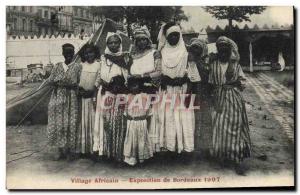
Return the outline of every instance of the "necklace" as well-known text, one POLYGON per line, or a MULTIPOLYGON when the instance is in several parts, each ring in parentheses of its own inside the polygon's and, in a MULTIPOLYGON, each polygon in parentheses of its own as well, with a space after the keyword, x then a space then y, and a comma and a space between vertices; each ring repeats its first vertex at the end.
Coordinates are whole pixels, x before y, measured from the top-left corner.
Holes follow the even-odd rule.
POLYGON ((111 69, 113 65, 113 61, 112 63, 109 59, 110 64, 108 63, 108 59, 106 57, 106 66, 110 67, 109 68, 109 74, 111 71, 111 69))

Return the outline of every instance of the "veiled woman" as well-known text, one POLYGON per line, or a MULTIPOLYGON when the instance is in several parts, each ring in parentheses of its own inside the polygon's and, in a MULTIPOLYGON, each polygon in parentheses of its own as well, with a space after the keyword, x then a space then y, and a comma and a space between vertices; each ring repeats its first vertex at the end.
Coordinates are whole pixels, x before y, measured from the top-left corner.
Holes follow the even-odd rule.
POLYGON ((106 44, 107 44, 104 55, 101 56, 101 64, 99 73, 96 82, 96 86, 99 88, 97 98, 97 105, 95 121, 93 151, 99 156, 103 156, 109 159, 113 159, 116 162, 122 162, 124 159, 123 152, 126 129, 126 119, 124 115, 125 108, 125 104, 117 104, 117 101, 123 101, 127 92, 126 83, 129 68, 132 60, 130 60, 129 54, 122 51, 122 39, 120 35, 116 33, 108 32, 106 39, 106 44))
POLYGON ((208 49, 206 41, 202 39, 196 38, 192 38, 191 43, 188 47, 189 55, 189 61, 193 61, 196 63, 199 73, 201 77, 201 81, 194 84, 192 90, 194 95, 196 94, 195 104, 201 108, 195 110, 195 150, 201 153, 201 156, 207 157, 209 154, 209 150, 211 147, 212 134, 211 127, 211 116, 210 112, 211 98, 211 93, 212 89, 211 84, 208 83, 209 70, 208 57, 208 49))
POLYGON ((167 23, 162 29, 159 36, 159 50, 161 50, 162 60, 162 70, 161 93, 165 98, 171 99, 175 97, 175 107, 174 105, 162 102, 162 109, 160 113, 160 146, 168 151, 180 153, 184 151, 189 153, 194 150, 194 135, 195 125, 194 110, 190 109, 190 105, 186 103, 185 95, 190 93, 189 84, 192 82, 197 82, 201 80, 196 65, 188 63, 188 54, 182 36, 181 30, 179 26, 173 23, 167 23), (180 104, 185 101, 184 108, 182 108, 180 104))
POLYGON ((218 38, 216 45, 218 54, 210 59, 210 70, 208 82, 214 86, 214 103, 212 111, 212 125, 213 137, 211 154, 215 157, 219 158, 221 162, 232 163, 235 165, 236 171, 239 174, 244 174, 245 170, 242 163, 245 158, 250 157, 250 139, 248 121, 244 101, 240 92, 244 89, 245 76, 239 63, 239 57, 238 48, 235 42, 224 36, 218 38))

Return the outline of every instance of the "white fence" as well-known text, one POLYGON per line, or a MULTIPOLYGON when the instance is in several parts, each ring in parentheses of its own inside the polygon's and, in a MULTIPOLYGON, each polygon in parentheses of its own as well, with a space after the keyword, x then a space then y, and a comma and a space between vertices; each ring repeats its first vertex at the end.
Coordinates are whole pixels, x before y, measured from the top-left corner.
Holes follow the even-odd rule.
POLYGON ((26 38, 23 36, 14 38, 12 37, 7 37, 6 46, 6 60, 10 68, 27 68, 27 64, 41 63, 45 65, 49 64, 50 62, 54 64, 58 62, 63 61, 62 50, 61 46, 66 43, 70 43, 74 45, 76 53, 83 45, 83 44, 87 42, 92 35, 88 36, 84 36, 82 40, 78 35, 71 35, 69 38, 67 35, 63 37, 60 35, 56 37, 54 36, 49 37, 47 34, 45 37, 40 37, 26 38))

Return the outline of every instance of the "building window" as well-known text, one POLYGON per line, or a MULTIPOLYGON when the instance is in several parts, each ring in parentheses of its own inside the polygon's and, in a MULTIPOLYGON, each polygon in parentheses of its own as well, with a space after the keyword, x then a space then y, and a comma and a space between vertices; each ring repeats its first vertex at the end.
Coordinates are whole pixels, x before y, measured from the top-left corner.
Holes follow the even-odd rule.
POLYGON ((89 11, 86 11, 86 18, 89 18, 89 13, 90 15, 89 11))
POLYGON ((16 30, 17 30, 17 26, 18 28, 17 23, 17 18, 14 18, 13 21, 13 29, 16 30))
POLYGON ((11 25, 10 24, 6 24, 6 31, 7 33, 11 32, 11 25))
POLYGON ((56 13, 52 12, 51 13, 51 23, 53 24, 57 24, 58 22, 57 16, 56 13))
POLYGON ((24 31, 28 30, 26 28, 27 22, 26 24, 26 19, 23 19, 22 22, 22 30, 24 31))
POLYGON ((80 16, 83 17, 83 10, 81 8, 80 12, 80 16))
POLYGON ((25 12, 25 6, 21 6, 21 11, 24 12, 25 12))
POLYGON ((75 11, 75 16, 78 16, 78 9, 76 7, 74 11, 75 11))
POLYGON ((17 6, 12 6, 13 8, 13 10, 17 10, 17 6))
POLYGON ((66 16, 66 27, 68 30, 69 22, 69 18, 70 17, 66 16))
POLYGON ((29 8, 30 13, 34 12, 33 11, 33 7, 31 5, 29 8))
POLYGON ((34 21, 30 20, 30 31, 33 32, 33 22, 34 21))
POLYGON ((45 10, 44 13, 44 18, 48 19, 49 15, 48 17, 48 10, 45 10))
POLYGON ((42 10, 40 9, 38 9, 38 16, 42 18, 43 17, 42 12, 42 10))

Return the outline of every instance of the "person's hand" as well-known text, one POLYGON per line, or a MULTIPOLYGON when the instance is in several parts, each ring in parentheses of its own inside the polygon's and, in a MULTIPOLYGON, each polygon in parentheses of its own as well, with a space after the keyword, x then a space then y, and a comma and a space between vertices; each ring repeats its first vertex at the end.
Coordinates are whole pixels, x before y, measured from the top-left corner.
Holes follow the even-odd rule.
POLYGON ((154 59, 158 59, 162 58, 161 53, 159 51, 155 51, 153 54, 154 59))
POLYGON ((246 88, 246 83, 244 81, 240 80, 239 83, 238 88, 241 92, 242 91, 246 88))
POLYGON ((218 113, 222 113, 222 109, 219 105, 218 98, 217 99, 214 95, 213 100, 213 104, 214 110, 218 113))
POLYGON ((143 77, 150 77, 150 73, 145 73, 144 72, 143 77))
POLYGON ((101 80, 100 85, 107 86, 110 84, 102 79, 101 80))
POLYGON ((124 59, 126 63, 126 64, 131 65, 133 63, 133 59, 131 55, 129 54, 131 53, 124 53, 124 59))
POLYGON ((91 97, 94 93, 94 91, 92 90, 85 90, 84 88, 80 87, 79 86, 78 91, 79 93, 82 97, 87 98, 91 97))
POLYGON ((92 102, 94 110, 96 110, 97 104, 97 99, 94 97, 92 100, 92 102))
POLYGON ((161 78, 159 77, 153 77, 152 80, 152 82, 155 86, 159 86, 161 82, 161 78))
POLYGON ((122 88, 118 85, 113 85, 112 88, 112 92, 115 94, 119 93, 121 89, 122 88))
POLYGON ((133 74, 133 76, 132 74, 133 78, 142 78, 142 76, 138 74, 133 74))

